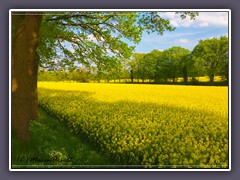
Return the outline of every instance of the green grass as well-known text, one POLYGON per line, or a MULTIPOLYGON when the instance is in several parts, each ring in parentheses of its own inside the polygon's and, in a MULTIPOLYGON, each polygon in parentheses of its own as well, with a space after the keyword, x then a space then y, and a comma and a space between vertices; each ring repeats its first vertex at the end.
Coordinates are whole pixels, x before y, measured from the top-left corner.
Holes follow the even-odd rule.
POLYGON ((67 127, 56 119, 50 116, 40 109, 41 116, 40 121, 32 121, 30 125, 30 132, 31 140, 29 144, 21 145, 18 141, 15 134, 12 135, 12 168, 54 168, 108 168, 113 166, 107 166, 116 164, 109 156, 101 152, 97 151, 96 147, 83 140, 78 136, 71 133, 67 127))

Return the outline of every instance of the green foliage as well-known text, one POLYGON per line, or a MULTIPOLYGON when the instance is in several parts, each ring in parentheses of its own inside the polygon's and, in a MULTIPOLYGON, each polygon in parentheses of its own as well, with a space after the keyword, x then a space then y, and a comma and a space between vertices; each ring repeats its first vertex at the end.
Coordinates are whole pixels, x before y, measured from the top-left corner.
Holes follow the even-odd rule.
POLYGON ((203 71, 210 77, 210 81, 212 82, 214 81, 214 77, 216 74, 220 74, 224 76, 228 76, 228 38, 223 36, 218 39, 218 38, 207 39, 205 40, 200 40, 198 45, 196 46, 192 52, 193 58, 196 63, 197 67, 202 67, 203 71))
MULTIPOLYGON (((157 12, 79 12, 75 12, 47 12, 44 14, 40 31, 41 36, 38 51, 41 61, 40 65, 43 67, 51 68, 53 69, 55 65, 59 67, 74 66, 74 61, 87 66, 94 64, 99 65, 104 64, 108 61, 113 62, 113 67, 116 59, 129 58, 134 50, 134 46, 130 47, 124 42, 124 38, 135 43, 135 44, 140 42, 143 31, 152 32, 156 32, 161 35, 167 30, 172 31, 176 28, 171 27, 169 20, 162 19, 157 12)), ((184 14, 194 18, 197 14, 197 13, 184 12, 179 14, 184 14)))
POLYGON ((141 61, 143 61, 144 53, 134 53, 132 57, 132 59, 129 64, 131 69, 131 73, 132 79, 134 78, 138 79, 142 78, 143 73, 142 68, 140 65, 141 61))
POLYGON ((160 57, 162 53, 163 52, 156 50, 154 50, 149 53, 145 54, 143 58, 143 62, 142 66, 145 68, 143 68, 146 75, 146 78, 151 79, 155 79, 156 82, 157 70, 157 64, 160 57))
POLYGON ((192 20, 195 20, 196 16, 200 15, 199 14, 198 12, 190 12, 184 11, 186 12, 176 12, 176 14, 180 14, 181 18, 184 19, 188 16, 190 16, 191 21, 192 20))
POLYGON ((84 82, 88 82, 93 79, 95 78, 91 77, 94 75, 92 74, 91 74, 89 69, 87 69, 79 67, 80 68, 75 68, 74 70, 70 71, 42 71, 38 72, 38 81, 69 81, 84 82))
MULTIPOLYGON (((132 77, 135 78, 141 78, 144 82, 144 79, 154 79, 155 82, 163 81, 167 82, 168 77, 169 78, 173 78, 172 79, 174 83, 177 77, 184 77, 184 80, 188 79, 188 69, 190 69, 191 68, 193 63, 192 59, 190 55, 190 51, 184 48, 180 47, 173 47, 163 51, 153 50, 152 52, 145 54, 134 53, 130 66, 131 66, 132 77)), ((193 74, 192 72, 191 75, 193 74)))
POLYGON ((163 51, 163 56, 162 56, 164 64, 165 71, 167 71, 170 76, 173 80, 174 83, 176 78, 180 75, 180 72, 183 76, 182 70, 183 72, 183 68, 186 64, 186 58, 190 53, 190 51, 184 48, 177 46, 179 47, 173 47, 163 51))
MULTIPOLYGON (((193 77, 207 74, 213 83, 215 75, 220 75, 228 80, 228 41, 227 37, 216 38, 200 41, 191 54, 182 48, 173 47, 167 50, 163 53, 162 57, 158 57, 157 53, 151 52, 146 54, 142 58, 135 56, 131 62, 127 63, 127 67, 122 61, 124 59, 129 59, 134 51, 134 46, 128 46, 125 40, 133 41, 136 44, 140 42, 142 34, 145 30, 149 33, 155 32, 162 36, 165 31, 173 31, 175 28, 171 26, 169 20, 162 19, 158 12, 58 12, 46 12, 43 17, 40 33, 40 44, 38 48, 38 53, 40 56, 40 67, 53 71, 57 70, 64 71, 74 69, 76 62, 88 68, 92 66, 96 67, 98 72, 91 77, 97 80, 104 79, 108 81, 112 79, 120 79, 121 77, 135 79, 153 79, 156 81, 163 81, 167 82, 167 79, 171 77, 173 82, 179 76, 183 76, 186 83, 189 75, 193 77)), ((199 14, 196 12, 176 12, 184 19, 188 16, 193 20, 199 14)))

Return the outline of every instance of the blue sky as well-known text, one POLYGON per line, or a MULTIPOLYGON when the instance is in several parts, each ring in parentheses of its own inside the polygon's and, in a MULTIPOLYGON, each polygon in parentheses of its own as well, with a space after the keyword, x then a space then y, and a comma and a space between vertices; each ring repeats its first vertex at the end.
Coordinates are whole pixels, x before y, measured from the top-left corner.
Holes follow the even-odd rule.
MULTIPOLYGON (((194 21, 189 18, 182 20, 179 15, 172 12, 158 12, 164 19, 169 19, 172 26, 177 27, 173 32, 166 31, 162 36, 155 34, 157 33, 151 34, 143 33, 142 41, 136 45, 135 52, 143 53, 147 53, 155 49, 164 50, 170 48, 174 46, 180 46, 185 48, 191 50, 198 44, 199 40, 204 39, 223 36, 223 35, 228 36, 228 12, 199 12, 199 14, 194 21)), ((134 45, 132 42, 130 45, 134 45)))
MULTIPOLYGON (((210 38, 223 36, 228 36, 228 12, 199 12, 199 16, 197 16, 195 20, 190 20, 189 16, 185 19, 181 19, 179 14, 177 14, 174 12, 158 12, 161 17, 170 21, 170 25, 177 28, 173 31, 165 31, 163 35, 158 35, 154 33, 149 34, 144 31, 141 42, 139 44, 135 44, 125 39, 125 42, 132 46, 135 46, 135 52, 142 53, 146 53, 150 52, 155 49, 160 50, 164 50, 170 48, 174 46, 180 46, 187 49, 191 51, 198 44, 199 40, 202 40, 210 38)), ((93 41, 97 40, 92 36, 94 35, 89 35, 89 39, 93 41)), ((69 50, 74 51, 70 44, 68 44, 69 50)))

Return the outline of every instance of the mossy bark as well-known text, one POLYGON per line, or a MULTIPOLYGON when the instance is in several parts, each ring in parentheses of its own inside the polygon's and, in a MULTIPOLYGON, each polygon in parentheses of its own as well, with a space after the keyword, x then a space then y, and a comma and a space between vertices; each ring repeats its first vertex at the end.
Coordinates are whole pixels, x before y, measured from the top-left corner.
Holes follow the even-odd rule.
POLYGON ((12 14, 12 25, 13 29, 12 40, 12 110, 12 129, 17 135, 19 141, 24 142, 28 142, 30 139, 29 130, 29 126, 30 120, 35 119, 39 119, 38 105, 37 98, 37 73, 38 69, 37 54, 36 50, 38 46, 39 36, 39 31, 41 23, 42 15, 38 15, 31 12, 31 15, 27 15, 23 13, 12 14))

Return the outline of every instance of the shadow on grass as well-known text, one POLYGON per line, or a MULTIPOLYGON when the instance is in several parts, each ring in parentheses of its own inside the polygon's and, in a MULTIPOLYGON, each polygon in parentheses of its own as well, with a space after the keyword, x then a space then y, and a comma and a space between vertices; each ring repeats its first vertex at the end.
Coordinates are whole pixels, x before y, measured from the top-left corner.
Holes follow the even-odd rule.
POLYGON ((91 145, 84 141, 82 141, 80 137, 71 133, 68 127, 61 123, 57 119, 50 116, 40 108, 40 114, 41 116, 40 121, 32 121, 30 125, 30 129, 31 141, 28 145, 23 145, 19 144, 15 134, 12 134, 12 168, 78 168, 100 168, 104 168, 109 167, 106 165, 112 165, 115 163, 103 154, 99 152, 91 145))

